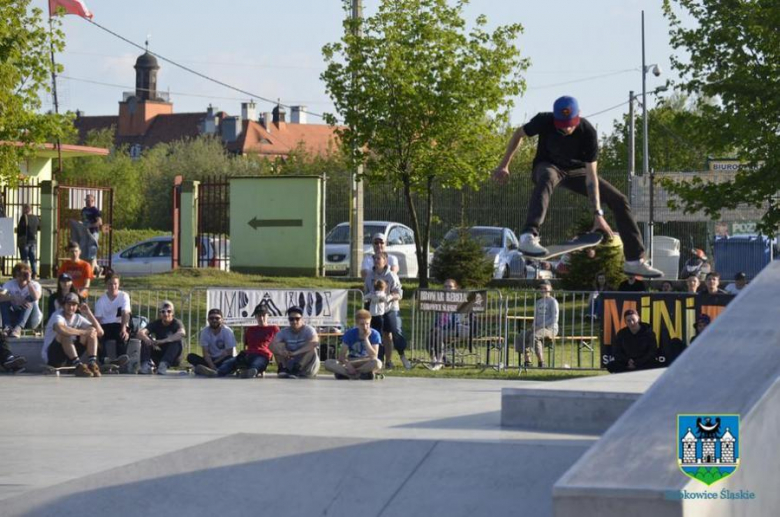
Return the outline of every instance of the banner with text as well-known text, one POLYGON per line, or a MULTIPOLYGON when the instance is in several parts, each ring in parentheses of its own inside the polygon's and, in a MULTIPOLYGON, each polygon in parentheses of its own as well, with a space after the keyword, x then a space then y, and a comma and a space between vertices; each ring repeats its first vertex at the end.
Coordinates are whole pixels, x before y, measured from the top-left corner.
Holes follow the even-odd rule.
POLYGON ((418 289, 418 307, 420 311, 427 312, 437 312, 466 314, 473 313, 481 313, 485 312, 485 303, 488 291, 444 290, 418 289))
POLYGON ((257 320, 251 315, 257 305, 262 305, 269 311, 269 323, 281 326, 288 326, 286 310, 294 305, 303 309, 305 323, 316 327, 327 326, 343 326, 348 324, 348 290, 342 289, 247 289, 225 288, 209 288, 207 292, 207 310, 218 308, 222 311, 224 322, 230 326, 248 326, 255 325, 257 320))
POLYGON ((686 293, 632 293, 610 292, 600 294, 603 300, 600 317, 602 322, 601 351, 601 364, 604 368, 612 359, 612 345, 618 332, 626 326, 624 314, 627 309, 636 309, 642 322, 649 323, 656 336, 659 353, 659 361, 664 362, 674 358, 690 343, 690 339, 695 335, 695 325, 698 314, 708 314, 713 321, 735 296, 729 295, 709 295, 705 294, 693 295, 686 293))

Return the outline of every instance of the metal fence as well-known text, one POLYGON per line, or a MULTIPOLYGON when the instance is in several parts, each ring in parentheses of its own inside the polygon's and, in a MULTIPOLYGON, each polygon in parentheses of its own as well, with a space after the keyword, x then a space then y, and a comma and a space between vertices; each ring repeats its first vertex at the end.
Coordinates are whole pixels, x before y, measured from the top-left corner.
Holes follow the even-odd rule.
POLYGON ((414 363, 428 365, 433 368, 441 365, 449 367, 469 367, 503 369, 505 364, 507 337, 506 300, 499 290, 488 290, 485 302, 485 312, 454 315, 450 313, 432 312, 420 310, 418 290, 412 299, 412 320, 411 333, 408 342, 407 357, 414 363))
MULTIPOLYGON (((2 199, 0 199, 0 206, 2 213, 1 217, 12 218, 15 230, 23 213, 23 206, 28 203, 31 208, 31 214, 40 217, 40 212, 41 194, 39 182, 36 178, 29 178, 14 187, 6 185, 2 187, 2 199)), ((15 245, 11 255, 0 257, 0 268, 4 276, 10 276, 14 265, 21 260, 18 245, 15 245)), ((36 248, 36 259, 40 256, 39 252, 36 248)))
MULTIPOLYGON (((447 313, 420 311, 417 291, 411 301, 411 325, 407 324, 407 356, 414 364, 433 367, 438 363, 447 368, 465 367, 497 370, 537 368, 536 358, 530 349, 532 365, 524 365, 524 333, 533 329, 534 312, 539 293, 532 291, 519 291, 506 295, 497 290, 487 290, 484 312, 459 315, 454 319, 447 313), (445 315, 448 323, 442 324, 445 315)), ((600 322, 594 317, 595 311, 590 292, 559 291, 552 294, 559 303, 558 333, 554 338, 544 340, 544 368, 583 370, 598 370, 600 366, 600 322)), ((207 324, 207 288, 197 288, 189 291, 170 289, 125 289, 130 296, 133 315, 155 320, 159 306, 166 299, 174 304, 176 318, 181 320, 187 332, 185 340, 185 354, 194 351, 199 354, 199 333, 207 324)), ((363 307, 363 293, 356 289, 348 289, 346 320, 337 325, 316 328, 321 340, 320 355, 322 360, 335 357, 344 331, 351 326, 355 311, 363 307)), ((40 303, 44 316, 42 327, 49 318, 48 299, 53 293, 45 288, 40 303)), ((94 307, 97 300, 105 291, 94 287, 88 298, 89 306, 94 307)), ((242 346, 245 327, 233 327, 239 350, 242 346)))

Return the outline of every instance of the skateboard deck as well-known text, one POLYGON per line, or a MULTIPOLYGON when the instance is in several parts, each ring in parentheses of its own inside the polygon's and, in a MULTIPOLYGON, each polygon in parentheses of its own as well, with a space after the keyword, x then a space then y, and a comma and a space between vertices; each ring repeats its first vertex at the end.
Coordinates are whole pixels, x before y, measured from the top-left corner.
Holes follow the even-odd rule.
POLYGON ((563 244, 550 246, 547 249, 549 253, 539 256, 531 256, 523 254, 524 258, 535 261, 545 261, 562 255, 596 246, 601 243, 603 236, 599 233, 593 232, 580 235, 569 241, 563 244))
MULTIPOLYGON (((42 370, 43 375, 53 375, 60 376, 60 374, 75 374, 75 367, 73 366, 54 367, 47 365, 45 365, 42 370)), ((119 368, 117 365, 109 364, 105 364, 100 366, 100 370, 102 374, 119 374, 119 368)))

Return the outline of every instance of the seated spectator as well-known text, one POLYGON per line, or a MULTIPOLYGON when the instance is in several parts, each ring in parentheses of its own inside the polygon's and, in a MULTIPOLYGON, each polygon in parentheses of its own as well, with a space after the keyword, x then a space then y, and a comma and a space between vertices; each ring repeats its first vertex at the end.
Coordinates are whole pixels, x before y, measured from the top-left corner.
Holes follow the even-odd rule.
POLYGON ((646 284, 641 280, 641 277, 633 275, 629 275, 619 286, 618 291, 627 292, 646 292, 647 288, 646 284))
POLYGON ((399 270, 399 266, 397 257, 387 254, 386 243, 386 237, 384 233, 375 233, 372 237, 373 254, 365 253, 361 265, 361 277, 365 278, 370 274, 374 267, 374 257, 380 253, 386 253, 390 270, 398 275, 399 270))
POLYGON ((706 275, 705 280, 706 293, 711 295, 722 294, 727 294, 725 290, 719 288, 720 282, 720 274, 716 272, 711 272, 706 275))
POLYGON ((656 357, 658 352, 656 336, 648 323, 641 322, 637 311, 631 309, 624 311, 624 316, 627 326, 619 331, 613 341, 612 348, 614 360, 607 364, 607 370, 613 373, 649 369, 657 367, 656 357))
MULTIPOLYGON (((559 329, 558 325, 559 307, 557 300, 551 296, 552 289, 549 281, 545 280, 540 283, 539 291, 542 296, 536 300, 534 312, 533 329, 526 330, 522 338, 522 343, 524 343, 524 364, 526 367, 531 366, 531 361, 530 352, 533 347, 536 356, 538 367, 543 369, 545 366, 543 353, 544 343, 544 339, 553 339, 557 336, 559 329)), ((516 352, 521 352, 521 343, 518 341, 516 352)))
POLYGON ((151 374, 155 363, 157 366, 157 374, 165 375, 169 366, 177 366, 183 349, 182 341, 186 335, 186 331, 182 322, 174 317, 174 307, 171 301, 165 300, 159 306, 159 318, 138 331, 138 336, 142 343, 140 374, 151 374))
POLYGON ((701 286, 701 282, 697 276, 691 276, 686 279, 686 285, 687 293, 692 294, 697 294, 700 290, 701 286))
POLYGON ((208 313, 208 325, 201 330, 199 341, 202 349, 203 356, 192 353, 188 354, 187 360, 194 368, 195 374, 210 377, 218 376, 223 377, 232 373, 235 369, 235 361, 232 360, 236 353, 236 342, 233 331, 223 323, 223 316, 221 310, 217 308, 211 308, 208 313))
POLYGON ((106 345, 108 341, 115 341, 115 358, 110 358, 110 363, 122 366, 128 362, 127 351, 127 344, 130 338, 129 327, 131 315, 131 304, 129 294, 120 290, 120 276, 110 271, 105 278, 106 292, 97 301, 95 305, 95 316, 101 324, 104 332, 100 340, 99 354, 102 362, 107 362, 107 354, 106 345))
POLYGON ((98 338, 103 335, 103 330, 100 324, 90 310, 86 303, 81 303, 78 295, 74 293, 69 293, 65 296, 63 308, 52 315, 46 326, 42 351, 42 358, 48 365, 57 368, 65 366, 75 366, 75 376, 84 377, 100 377, 101 373, 97 361, 98 338), (87 356, 87 364, 83 364, 79 357, 86 352, 87 356))
POLYGON ((32 273, 29 265, 21 262, 15 265, 12 271, 13 279, 5 283, 1 288, 8 293, 9 300, 0 302, 0 311, 3 321, 3 332, 8 336, 15 338, 21 337, 22 329, 35 329, 41 324, 42 314, 39 303, 43 291, 39 283, 31 279, 32 273))
POLYGON ((67 274, 72 278, 74 287, 76 288, 82 298, 87 298, 91 280, 95 277, 91 263, 80 259, 81 251, 78 243, 74 241, 70 241, 67 248, 69 259, 64 261, 60 266, 58 272, 67 274))
POLYGON ((252 314, 256 319, 257 325, 245 328, 244 337, 244 350, 234 360, 237 368, 243 370, 241 378, 248 378, 263 377, 269 363, 273 355, 269 347, 280 330, 278 326, 268 324, 269 314, 267 307, 262 304, 258 304, 252 314))
POLYGON ((14 356, 7 344, 5 335, 0 332, 0 371, 3 371, 15 373, 19 373, 23 371, 26 363, 26 358, 22 356, 14 356))
POLYGON ((742 290, 747 285, 746 276, 745 272, 740 272, 735 275, 734 283, 727 285, 724 291, 729 294, 735 295, 739 294, 742 290))
POLYGON ((698 337, 706 328, 711 323, 711 319, 709 315, 701 313, 697 319, 695 327, 696 331, 695 335, 690 338, 690 343, 693 343, 698 337))
POLYGON ((270 347, 278 366, 278 377, 283 378, 315 378, 320 368, 320 362, 317 351, 319 346, 319 340, 316 330, 303 322, 303 311, 300 307, 292 306, 287 311, 289 326, 282 329, 277 333, 270 347))
POLYGON ((591 308, 590 318, 594 319, 598 319, 602 311, 603 301, 599 294, 601 293, 615 290, 607 282, 607 277, 605 271, 599 271, 596 276, 593 283, 593 290, 590 295, 589 300, 589 305, 591 308))
POLYGON ((67 294, 72 292, 78 295, 78 290, 73 286, 73 281, 69 274, 65 273, 61 273, 58 278, 57 287, 55 293, 50 296, 48 300, 48 319, 57 311, 62 309, 64 304, 64 299, 67 294))
POLYGON ((407 346, 407 342, 400 329, 400 301, 403 295, 401 283, 397 275, 390 268, 386 253, 377 253, 374 259, 374 268, 365 280, 365 294, 373 296, 375 292, 375 287, 377 280, 383 280, 387 286, 387 309, 382 317, 372 319, 372 327, 383 333, 383 343, 380 347, 379 359, 387 370, 393 368, 392 358, 393 350, 397 351, 405 368, 411 369, 411 364, 405 356, 405 350, 407 346))
MULTIPOLYGON (((456 313, 434 313, 433 318, 434 318, 433 327, 429 332, 428 341, 428 350, 431 358, 430 369, 436 371, 440 370, 445 365, 445 358, 444 354, 445 344, 455 339, 459 336, 461 328, 461 315, 456 313)), ((458 289, 458 284, 456 280, 452 279, 447 279, 444 283, 444 290, 454 290, 458 289)))
POLYGON ((333 373, 336 379, 355 379, 373 380, 376 374, 382 367, 381 363, 377 358, 381 337, 380 333, 371 327, 371 314, 365 310, 358 310, 355 315, 356 326, 346 332, 342 338, 342 344, 337 359, 328 359, 323 365, 325 369, 333 373))
POLYGON ((669 293, 674 292, 674 287, 673 285, 670 281, 666 280, 662 282, 662 283, 660 291, 661 292, 669 293))

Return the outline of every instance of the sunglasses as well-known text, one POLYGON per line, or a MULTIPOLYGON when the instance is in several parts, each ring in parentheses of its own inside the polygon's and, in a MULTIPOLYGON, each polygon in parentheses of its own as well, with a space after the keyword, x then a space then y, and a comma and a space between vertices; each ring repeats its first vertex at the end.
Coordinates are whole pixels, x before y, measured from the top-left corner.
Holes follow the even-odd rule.
POLYGON ((209 317, 208 320, 211 321, 221 321, 222 318, 220 317, 209 317))
POLYGON ((384 241, 374 241, 373 244, 376 245, 384 244, 384 241))
POLYGON ((302 319, 302 317, 288 317, 288 321, 298 321, 302 319))
POLYGON ((173 312, 171 309, 162 309, 158 312, 161 314, 169 314, 173 312))

